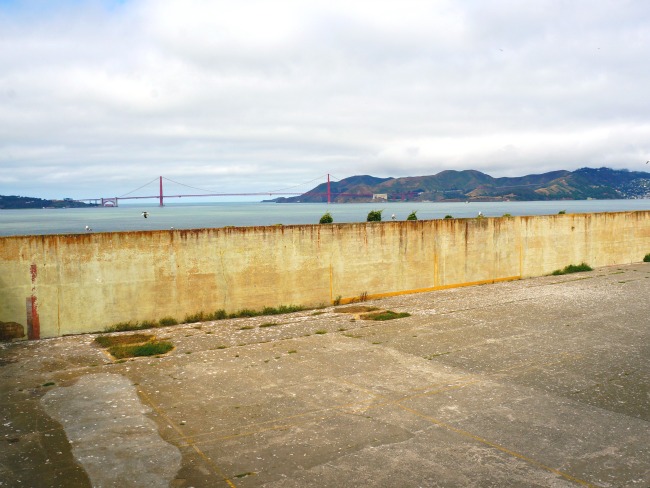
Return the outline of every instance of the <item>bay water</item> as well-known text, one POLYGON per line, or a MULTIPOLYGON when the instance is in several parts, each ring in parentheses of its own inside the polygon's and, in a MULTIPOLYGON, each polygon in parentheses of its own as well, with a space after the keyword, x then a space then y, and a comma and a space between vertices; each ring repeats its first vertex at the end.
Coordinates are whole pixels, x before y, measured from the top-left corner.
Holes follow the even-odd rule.
POLYGON ((509 202, 388 202, 337 204, 315 203, 297 203, 285 204, 248 202, 226 203, 222 202, 204 203, 171 203, 161 207, 154 205, 121 205, 117 207, 96 207, 76 209, 46 209, 0 210, 0 236, 86 233, 86 225, 94 232, 128 231, 252 226, 307 224, 317 224, 324 212, 330 212, 335 223, 365 222, 368 213, 373 210, 382 210, 382 220, 389 221, 394 214, 396 220, 405 220, 410 212, 416 211, 419 220, 440 219, 450 215, 455 218, 474 218, 480 213, 486 217, 497 217, 505 214, 516 215, 552 215, 564 211, 568 213, 590 213, 650 210, 650 199, 629 200, 592 200, 509 202), (148 218, 143 218, 143 212, 147 212, 148 218))

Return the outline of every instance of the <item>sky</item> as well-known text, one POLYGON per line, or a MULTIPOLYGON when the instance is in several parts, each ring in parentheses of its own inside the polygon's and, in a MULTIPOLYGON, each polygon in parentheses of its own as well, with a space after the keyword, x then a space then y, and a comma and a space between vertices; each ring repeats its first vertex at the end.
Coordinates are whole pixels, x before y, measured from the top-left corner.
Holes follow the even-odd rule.
POLYGON ((650 3, 646 0, 423 0, 0 0, 0 194, 58 198, 91 198, 139 194, 155 194, 159 175, 170 192, 256 193, 278 191, 303 192, 326 180, 365 174, 381 177, 433 175, 447 169, 476 169, 497 177, 596 167, 649 171, 650 149, 650 3))

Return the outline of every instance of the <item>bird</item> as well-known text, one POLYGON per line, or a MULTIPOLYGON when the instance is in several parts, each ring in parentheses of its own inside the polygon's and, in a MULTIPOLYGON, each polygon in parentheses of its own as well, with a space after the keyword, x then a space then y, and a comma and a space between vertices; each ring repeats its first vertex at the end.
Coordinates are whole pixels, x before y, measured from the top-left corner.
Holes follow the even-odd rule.
POLYGON ((92 227, 91 229, 87 224, 85 227, 85 229, 87 232, 91 232, 92 231, 92 227))
POLYGON ((645 162, 647 163, 645 164, 649 164, 650 162, 650 160, 649 160, 645 162))
POLYGON ((143 213, 142 211, 142 215, 145 219, 148 218, 148 212, 144 211, 143 213))
POLYGON ((396 220, 396 218, 395 214, 392 214, 391 218, 393 219, 391 220, 396 220))

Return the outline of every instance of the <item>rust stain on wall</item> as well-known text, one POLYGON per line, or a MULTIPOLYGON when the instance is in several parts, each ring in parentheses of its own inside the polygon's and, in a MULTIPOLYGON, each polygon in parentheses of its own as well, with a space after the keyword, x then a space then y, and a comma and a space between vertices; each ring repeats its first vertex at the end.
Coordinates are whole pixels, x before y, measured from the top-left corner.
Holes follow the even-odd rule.
POLYGON ((38 311, 36 292, 36 282, 38 274, 37 265, 35 264, 30 264, 31 288, 31 295, 28 299, 27 321, 28 323, 28 336, 29 340, 40 339, 40 321, 38 311))

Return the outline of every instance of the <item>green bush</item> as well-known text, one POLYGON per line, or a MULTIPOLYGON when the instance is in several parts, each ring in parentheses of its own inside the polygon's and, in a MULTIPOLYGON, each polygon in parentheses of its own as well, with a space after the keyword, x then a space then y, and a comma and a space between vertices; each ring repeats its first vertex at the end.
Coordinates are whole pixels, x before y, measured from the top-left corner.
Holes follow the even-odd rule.
POLYGON ((322 224, 326 224, 333 223, 333 218, 330 212, 326 212, 320 219, 319 223, 322 224))
POLYGON ((556 270, 552 272, 552 275, 561 275, 579 272, 590 271, 594 270, 589 265, 584 262, 578 265, 569 265, 561 270, 556 270))
POLYGON ((370 212, 369 212, 367 216, 367 222, 380 222, 382 219, 382 214, 383 210, 374 210, 370 212))
POLYGON ((453 216, 448 214, 446 215, 445 215, 444 219, 453 219, 453 216))
POLYGON ((562 210, 558 212, 558 215, 562 215, 566 214, 566 210, 562 210))
POLYGON ((502 217, 507 218, 509 218, 513 216, 509 213, 504 213, 502 217))
POLYGON ((416 221, 418 220, 417 215, 416 216, 417 211, 412 211, 407 217, 406 221, 416 221))
POLYGON ((650 253, 649 253, 644 256, 643 262, 650 262, 650 253))

